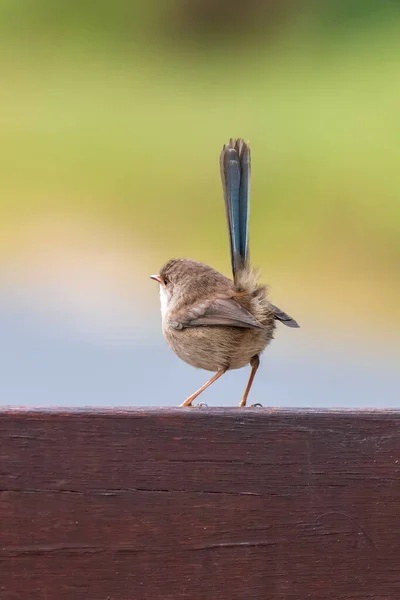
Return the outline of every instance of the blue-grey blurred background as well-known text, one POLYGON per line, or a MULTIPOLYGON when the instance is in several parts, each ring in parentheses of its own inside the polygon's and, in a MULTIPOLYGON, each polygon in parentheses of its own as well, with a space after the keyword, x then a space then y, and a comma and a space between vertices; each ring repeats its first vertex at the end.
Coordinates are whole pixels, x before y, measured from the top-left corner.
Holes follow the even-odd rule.
MULTIPOLYGON (((399 407, 400 318, 400 2, 393 0, 260 1, 167 0, 145 3, 134 0, 93 1, 13 0, 0 5, 0 209, 0 388, 2 405, 178 405, 210 376, 179 361, 161 338, 158 287, 147 277, 171 257, 187 256, 202 260, 229 274, 230 262, 218 163, 220 148, 232 136, 242 136, 251 141, 253 157, 251 240, 252 258, 270 284, 273 301, 300 321, 300 331, 279 326, 274 343, 265 351, 251 400, 273 405, 399 407)), ((227 374, 201 397, 210 405, 237 404, 245 386, 249 372, 245 369, 227 374)))

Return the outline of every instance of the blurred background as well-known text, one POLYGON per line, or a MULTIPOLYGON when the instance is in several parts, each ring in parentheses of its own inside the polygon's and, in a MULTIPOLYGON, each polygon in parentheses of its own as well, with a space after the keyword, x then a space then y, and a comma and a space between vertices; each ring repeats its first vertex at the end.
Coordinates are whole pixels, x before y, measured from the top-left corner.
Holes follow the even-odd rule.
MULTIPOLYGON (((271 287, 272 301, 300 321, 299 331, 279 326, 273 343, 265 352, 251 399, 271 406, 399 407, 400 319, 400 1, 396 0, 312 0, 273 2, 266 0, 157 0, 147 3, 131 0, 96 1, 8 0, 0 4, 0 388, 2 405, 178 405, 210 376, 179 361, 161 337, 158 286, 147 277, 170 258, 187 256, 207 262, 229 275, 229 250, 218 165, 219 151, 232 135, 251 141, 253 157, 251 239, 252 260, 271 287)), ((227 374, 201 398, 211 406, 238 404, 249 374, 245 369, 227 374)))

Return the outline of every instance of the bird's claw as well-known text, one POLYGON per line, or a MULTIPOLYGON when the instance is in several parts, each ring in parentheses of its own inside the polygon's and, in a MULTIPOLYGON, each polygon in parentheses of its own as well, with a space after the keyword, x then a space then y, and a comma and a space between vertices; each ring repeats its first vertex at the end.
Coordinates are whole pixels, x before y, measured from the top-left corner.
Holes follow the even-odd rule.
POLYGON ((203 402, 200 402, 194 406, 197 408, 209 407, 208 406, 207 404, 203 402))
POLYGON ((263 405, 260 403, 256 403, 250 406, 252 408, 257 408, 261 407, 262 409, 263 405))

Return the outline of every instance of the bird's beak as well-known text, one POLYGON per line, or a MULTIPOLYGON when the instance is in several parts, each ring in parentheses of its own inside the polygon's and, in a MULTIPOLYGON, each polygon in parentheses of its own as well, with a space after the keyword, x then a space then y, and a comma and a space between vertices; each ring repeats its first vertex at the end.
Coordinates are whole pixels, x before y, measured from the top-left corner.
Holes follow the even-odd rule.
POLYGON ((164 281, 162 277, 158 274, 154 275, 151 275, 150 278, 158 282, 159 284, 164 285, 164 281))

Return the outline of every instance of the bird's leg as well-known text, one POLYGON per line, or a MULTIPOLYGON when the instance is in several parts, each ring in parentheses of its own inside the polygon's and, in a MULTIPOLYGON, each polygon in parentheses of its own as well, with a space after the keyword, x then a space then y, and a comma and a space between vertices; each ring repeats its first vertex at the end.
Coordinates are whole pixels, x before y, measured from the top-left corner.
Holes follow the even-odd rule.
POLYGON ((248 383, 243 397, 241 401, 239 406, 241 407, 245 407, 246 405, 247 399, 251 388, 258 368, 260 363, 259 357, 260 356, 256 355, 250 359, 250 364, 252 368, 248 383))
POLYGON ((183 407, 188 407, 192 406, 192 402, 207 388, 218 379, 226 372, 226 369, 218 371, 207 383, 206 383, 193 394, 186 399, 180 406, 183 407))

